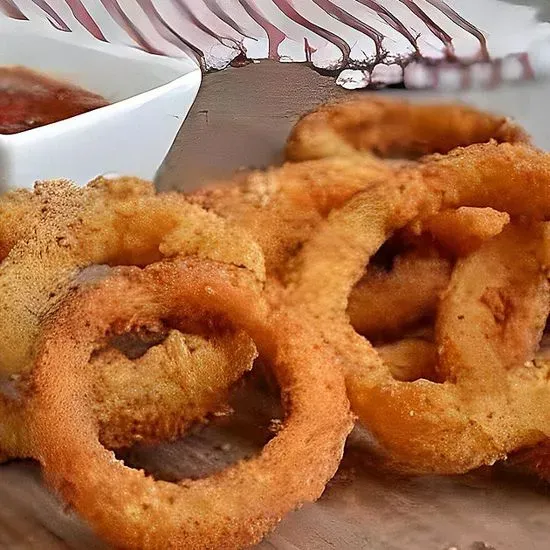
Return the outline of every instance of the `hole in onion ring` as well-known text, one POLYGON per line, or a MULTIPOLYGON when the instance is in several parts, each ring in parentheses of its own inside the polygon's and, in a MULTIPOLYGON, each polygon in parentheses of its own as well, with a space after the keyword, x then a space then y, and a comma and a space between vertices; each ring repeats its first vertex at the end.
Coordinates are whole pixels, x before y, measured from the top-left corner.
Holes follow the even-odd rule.
POLYGON ((227 411, 221 411, 211 416, 206 422, 192 426, 182 439, 153 445, 137 444, 129 449, 119 449, 115 455, 129 467, 142 469, 155 479, 176 482, 182 478, 195 479, 204 478, 220 471, 239 460, 253 458, 274 437, 283 417, 279 392, 274 392, 273 384, 265 378, 265 371, 260 365, 256 365, 253 371, 244 377, 234 388, 228 401, 227 411))
POLYGON ((272 313, 257 291, 249 272, 240 270, 241 277, 226 264, 188 259, 152 265, 143 270, 119 268, 104 284, 74 296, 49 319, 38 348, 36 365, 33 372, 34 392, 29 427, 36 457, 42 464, 45 477, 90 524, 112 544, 129 548, 143 548, 144 539, 149 549, 164 549, 169 539, 173 547, 244 547, 259 541, 289 510, 319 497, 340 461, 344 443, 352 425, 344 381, 335 357, 306 318, 291 309, 272 313), (92 380, 88 364, 91 351, 110 331, 123 332, 126 326, 159 318, 177 328, 179 319, 186 315, 203 318, 221 315, 248 333, 264 357, 268 359, 281 387, 285 419, 275 437, 252 459, 239 462, 220 473, 201 480, 182 480, 178 485, 155 480, 125 466, 101 445, 89 391, 92 380))
MULTIPOLYGON (((162 344, 165 340, 168 334, 167 330, 154 330, 145 328, 141 328, 133 332, 120 335, 116 335, 107 340, 106 345, 124 354, 124 356, 130 359, 136 359, 143 356, 152 347, 162 344)), ((94 353, 97 355, 99 350, 94 353)), ((91 356, 93 360, 94 355, 91 356)))

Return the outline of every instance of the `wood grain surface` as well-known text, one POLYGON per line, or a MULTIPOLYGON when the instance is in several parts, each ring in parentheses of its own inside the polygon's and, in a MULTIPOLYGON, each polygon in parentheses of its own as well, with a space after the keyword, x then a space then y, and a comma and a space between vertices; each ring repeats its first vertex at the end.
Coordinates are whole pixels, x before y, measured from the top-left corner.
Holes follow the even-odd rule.
MULTIPOLYGON (((378 469, 366 439, 357 429, 350 439, 342 465, 320 500, 286 517, 276 531, 257 547, 263 550, 327 550, 331 549, 408 550, 500 550, 548 548, 548 536, 550 532, 549 489, 537 480, 501 467, 476 472, 465 476, 445 477, 397 477, 378 469)), ((129 465, 144 468, 156 477, 168 481, 211 474, 236 460, 255 454, 272 435, 274 422, 280 415, 277 398, 269 390, 260 374, 250 377, 235 389, 232 400, 233 415, 214 418, 207 426, 197 428, 183 440, 150 448, 136 448, 120 455, 129 465)), ((39 468, 29 461, 5 465, 0 470, 0 549, 86 550, 107 549, 69 510, 64 510, 56 498, 41 486, 39 468)))
MULTIPOLYGON (((340 470, 319 501, 289 515, 258 548, 278 550, 544 550, 550 548, 549 488, 537 480, 499 466, 463 476, 400 478, 383 472, 369 456, 363 434, 353 433, 340 470)), ((207 474, 234 460, 254 453, 269 438, 271 421, 278 416, 276 401, 257 380, 251 380, 235 391, 233 402, 235 416, 217 418, 205 428, 196 430, 182 441, 149 449, 134 449, 122 456, 128 464, 143 467, 157 476, 166 479, 207 474)), ((0 550, 93 550, 106 548, 72 512, 63 508, 55 497, 42 487, 39 468, 31 462, 13 462, 0 467, 0 550)), ((211 112, 203 124, 213 121, 221 127, 238 120, 231 133, 236 151, 240 145, 253 148, 248 155, 226 165, 227 171, 250 158, 257 158, 260 165, 276 158, 285 134, 299 113, 301 103, 288 104, 279 116, 276 110, 268 121, 262 112, 252 111, 246 101, 233 99, 208 106, 211 112)), ((533 133, 538 145, 550 147, 550 110, 545 108, 549 90, 547 82, 532 86, 512 87, 489 92, 472 91, 461 94, 460 98, 483 107, 513 115, 533 133)), ((179 174, 186 172, 182 150, 200 137, 201 125, 196 123, 188 130, 184 129, 165 164, 159 183, 164 188, 179 186, 179 174)), ((200 163, 212 162, 214 152, 195 145, 193 150, 200 163)), ((224 88, 218 84, 220 95, 224 88)))
MULTIPOLYGON (((445 477, 397 477, 378 468, 366 438, 357 429, 350 438, 342 465, 320 500, 288 515, 272 535, 258 546, 258 550, 333 550, 338 549, 367 550, 541 550, 547 548, 550 530, 549 489, 537 480, 503 467, 489 468, 463 476, 445 477)), ((135 448, 119 455, 128 465, 145 469, 159 479, 174 481, 182 478, 208 475, 234 461, 255 454, 272 435, 274 423, 280 416, 278 402, 259 372, 239 385, 232 394, 233 415, 215 417, 207 426, 197 428, 183 440, 150 448, 135 448)), ((39 468, 31 462, 16 462, 0 467, 0 549, 87 550, 107 549, 70 510, 64 510, 56 498, 41 485, 39 468)))

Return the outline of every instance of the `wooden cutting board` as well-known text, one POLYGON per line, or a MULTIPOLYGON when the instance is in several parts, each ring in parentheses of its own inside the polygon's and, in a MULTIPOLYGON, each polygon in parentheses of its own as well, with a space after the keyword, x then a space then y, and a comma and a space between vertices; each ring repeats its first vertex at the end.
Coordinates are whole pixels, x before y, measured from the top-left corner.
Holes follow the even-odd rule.
MULTIPOLYGON (((537 480, 500 467, 454 477, 399 477, 383 472, 374 465, 365 438, 357 431, 350 438, 342 465, 319 501, 287 516, 273 534, 257 547, 262 550, 333 550, 337 549, 364 550, 540 550, 547 549, 550 530, 549 488, 537 480)), ((238 459, 253 455, 272 435, 273 420, 280 416, 276 399, 266 392, 264 383, 259 386, 256 375, 234 391, 232 402, 234 414, 215 418, 208 426, 198 428, 184 440, 151 448, 138 448, 120 456, 130 465, 142 467, 159 478, 171 481, 184 477, 194 477, 211 473, 238 459)), ((39 468, 31 462, 17 462, 0 467, 0 548, 8 550, 92 550, 107 549, 75 515, 62 507, 57 499, 41 485, 39 468)))
MULTIPOLYGON (((462 476, 401 478, 379 471, 366 457, 364 442, 359 434, 351 438, 343 464, 320 501, 289 515, 258 548, 265 550, 340 550, 547 550, 550 546, 550 504, 548 487, 537 480, 497 467, 462 476)), ((0 467, 0 550, 93 550, 106 548, 79 519, 66 509, 41 485, 39 468, 31 462, 14 462, 0 467)), ((137 449, 125 457, 130 464, 138 465, 168 479, 180 476, 205 474, 258 449, 269 434, 267 428, 273 415, 270 398, 256 389, 244 388, 237 396, 239 413, 229 419, 222 418, 180 442, 153 449, 137 449)), ((474 91, 460 93, 459 98, 476 105, 515 116, 534 136, 539 145, 550 149, 550 110, 545 107, 550 88, 545 82, 535 85, 504 88, 492 92, 474 91)), ((283 137, 299 112, 270 113, 268 125, 261 110, 253 114, 244 99, 223 96, 218 104, 209 106, 209 120, 238 120, 247 122, 239 127, 240 132, 261 131, 277 156, 283 137)), ((182 144, 190 140, 181 136, 167 160, 163 174, 169 188, 177 185, 177 173, 185 168, 180 161, 182 144)), ((260 157, 266 159, 265 140, 257 145, 260 157)), ((215 159, 215 151, 204 151, 205 161, 215 159)), ((431 95, 413 93, 414 98, 423 98, 431 95)), ((239 133, 234 133, 232 139, 239 140, 239 133)))

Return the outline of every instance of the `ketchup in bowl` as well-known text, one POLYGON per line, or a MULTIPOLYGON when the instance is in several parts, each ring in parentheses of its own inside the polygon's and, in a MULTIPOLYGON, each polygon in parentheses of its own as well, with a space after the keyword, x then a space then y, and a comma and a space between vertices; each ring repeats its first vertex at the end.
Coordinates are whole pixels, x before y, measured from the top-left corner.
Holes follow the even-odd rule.
POLYGON ((23 67, 0 67, 0 134, 14 134, 59 121, 108 105, 107 101, 101 96, 83 89, 77 86, 58 80, 23 67))

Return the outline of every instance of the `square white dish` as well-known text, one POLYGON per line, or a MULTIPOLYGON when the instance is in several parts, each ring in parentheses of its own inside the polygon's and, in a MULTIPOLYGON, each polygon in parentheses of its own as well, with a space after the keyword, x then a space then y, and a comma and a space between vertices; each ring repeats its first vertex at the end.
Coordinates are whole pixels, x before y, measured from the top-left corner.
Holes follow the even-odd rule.
POLYGON ((68 178, 82 185, 97 176, 106 173, 129 173, 147 179, 152 179, 171 146, 197 94, 201 80, 201 72, 196 63, 188 58, 175 59, 149 54, 130 47, 105 43, 77 34, 61 32, 47 26, 0 18, 0 65, 21 65, 73 83, 105 97, 111 105, 65 120, 12 135, 0 135, 0 191, 12 188, 32 188, 36 180, 59 178, 68 178))

